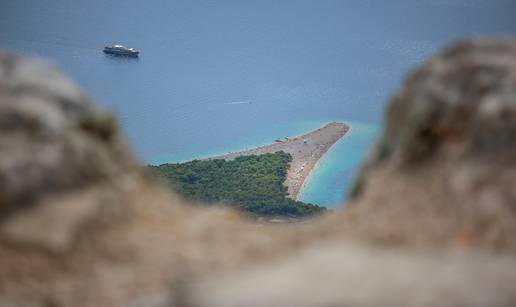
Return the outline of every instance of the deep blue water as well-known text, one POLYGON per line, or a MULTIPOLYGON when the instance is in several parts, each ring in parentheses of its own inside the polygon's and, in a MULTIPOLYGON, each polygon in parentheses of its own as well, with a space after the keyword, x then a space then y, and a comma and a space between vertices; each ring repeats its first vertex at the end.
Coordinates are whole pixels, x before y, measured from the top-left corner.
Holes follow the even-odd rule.
POLYGON ((0 0, 0 48, 42 57, 59 65, 102 104, 117 113, 126 132, 142 159, 150 163, 177 161, 269 143, 278 137, 303 133, 329 120, 338 119, 352 123, 352 133, 339 142, 321 162, 302 195, 302 199, 330 206, 343 200, 357 167, 380 127, 384 105, 401 82, 404 74, 423 59, 457 38, 483 34, 514 34, 516 30, 516 0, 358 0, 354 1, 304 0, 136 1, 91 0, 85 1, 47 0, 0 0), (120 43, 143 50, 140 59, 119 59, 103 55, 100 48, 111 43, 120 43))

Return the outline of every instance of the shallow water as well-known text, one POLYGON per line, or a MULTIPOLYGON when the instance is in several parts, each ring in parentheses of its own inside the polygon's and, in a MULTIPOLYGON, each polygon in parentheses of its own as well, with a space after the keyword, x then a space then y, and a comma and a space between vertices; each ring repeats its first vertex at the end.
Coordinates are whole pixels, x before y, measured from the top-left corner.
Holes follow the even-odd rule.
POLYGON ((364 123, 347 121, 350 128, 346 135, 333 145, 327 153, 321 158, 309 177, 306 179, 306 183, 299 196, 299 199, 306 202, 314 203, 331 208, 343 203, 347 197, 350 189, 353 183, 353 179, 363 159, 370 149, 380 130, 378 126, 364 123))
POLYGON ((516 1, 498 0, 401 0, 383 1, 363 0, 343 1, 279 0, 176 1, 154 0, 145 1, 83 0, 2 0, 0 4, 0 48, 42 57, 58 64, 105 106, 118 114, 122 125, 142 159, 148 163, 179 161, 267 144, 279 137, 304 133, 320 126, 329 119, 341 119, 353 123, 352 132, 327 155, 303 192, 302 199, 329 206, 344 199, 352 177, 377 129, 360 127, 379 127, 386 102, 399 85, 403 75, 423 59, 451 41, 464 36, 499 33, 516 33, 516 1), (122 59, 105 55, 100 51, 105 44, 122 43, 142 50, 140 59, 122 59))
POLYGON ((299 196, 299 200, 317 204, 328 207, 333 207, 341 204, 345 201, 349 189, 352 184, 352 179, 358 168, 363 157, 373 143, 379 130, 377 125, 351 121, 343 119, 319 119, 285 123, 264 127, 245 137, 236 141, 229 147, 214 148, 210 151, 200 152, 186 152, 176 155, 163 156, 150 161, 151 164, 158 164, 170 162, 179 162, 192 159, 209 157, 269 144, 275 139, 287 136, 297 136, 319 128, 330 122, 345 122, 351 127, 347 134, 333 145, 327 153, 323 156, 307 179, 304 187, 299 196))

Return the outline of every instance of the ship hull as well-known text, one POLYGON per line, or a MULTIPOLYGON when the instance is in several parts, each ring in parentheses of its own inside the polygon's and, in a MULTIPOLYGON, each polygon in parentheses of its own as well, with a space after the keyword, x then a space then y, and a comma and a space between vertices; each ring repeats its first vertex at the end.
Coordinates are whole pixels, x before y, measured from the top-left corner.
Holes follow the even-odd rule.
POLYGON ((130 57, 138 57, 139 53, 138 51, 131 52, 127 51, 106 50, 105 50, 102 51, 106 54, 108 54, 117 56, 130 57))

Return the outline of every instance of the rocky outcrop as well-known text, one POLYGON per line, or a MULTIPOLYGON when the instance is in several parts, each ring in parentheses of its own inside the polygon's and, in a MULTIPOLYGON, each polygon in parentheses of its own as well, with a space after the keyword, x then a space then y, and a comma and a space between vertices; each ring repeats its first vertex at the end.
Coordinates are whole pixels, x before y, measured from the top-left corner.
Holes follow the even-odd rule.
POLYGON ((426 245, 430 239, 440 244, 444 241, 458 241, 468 245, 481 245, 491 248, 516 249, 516 193, 516 90, 516 40, 476 39, 458 43, 427 62, 409 76, 404 87, 394 97, 387 110, 385 130, 365 165, 355 186, 353 207, 356 215, 369 215, 372 211, 379 220, 397 220, 381 231, 374 231, 386 240, 420 242, 426 245))
POLYGON ((41 63, 28 61, 14 56, 4 55, 0 58, 0 210, 1 228, 6 240, 16 243, 23 241, 37 241, 50 250, 64 248, 73 237, 72 228, 99 209, 103 202, 113 203, 113 188, 107 186, 116 182, 134 169, 135 161, 120 136, 117 124, 111 114, 96 107, 82 91, 59 72, 41 63), (105 183, 106 190, 102 192, 99 186, 105 183))
POLYGON ((516 303, 514 256, 516 245, 516 168, 514 156, 516 152, 516 41, 508 39, 477 39, 460 42, 431 59, 410 74, 401 90, 394 96, 387 109, 384 131, 362 169, 355 185, 352 199, 346 209, 320 220, 313 230, 325 244, 311 243, 296 255, 271 264, 227 274, 208 280, 193 287, 193 300, 200 306, 473 306, 510 306, 516 303))
POLYGON ((126 145, 115 121, 109 113, 96 107, 85 94, 59 72, 45 64, 11 55, 0 55, 0 306, 159 306, 172 304, 178 300, 180 285, 194 277, 241 266, 251 260, 271 257, 293 245, 298 245, 300 240, 273 240, 275 230, 266 231, 242 218, 238 213, 221 209, 195 209, 149 180, 126 145))
POLYGON ((139 167, 112 117, 92 104, 88 97, 59 73, 46 65, 9 55, 0 55, 0 306, 240 306, 473 306, 512 306, 516 305, 515 215, 515 139, 516 43, 511 40, 477 39, 459 43, 433 58, 411 74, 389 106, 384 133, 361 171, 352 201, 347 208, 308 223, 289 225, 261 225, 247 220, 235 212, 220 208, 195 207, 151 182, 139 167))

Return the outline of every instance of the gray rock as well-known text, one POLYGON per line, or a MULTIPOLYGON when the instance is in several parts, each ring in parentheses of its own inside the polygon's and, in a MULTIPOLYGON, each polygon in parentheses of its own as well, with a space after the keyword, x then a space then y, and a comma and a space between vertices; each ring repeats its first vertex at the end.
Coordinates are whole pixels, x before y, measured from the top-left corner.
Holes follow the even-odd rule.
POLYGON ((355 211, 372 212, 386 219, 396 219, 397 223, 390 225, 390 231, 383 231, 383 238, 391 236, 401 240, 428 242, 420 237, 423 232, 429 239, 441 242, 447 237, 449 241, 467 237, 466 241, 473 241, 477 244, 516 249, 516 241, 512 235, 516 229, 516 94, 516 39, 505 39, 480 38, 460 42, 429 60, 410 74, 401 90, 394 96, 387 109, 385 129, 361 171, 354 188, 352 206, 359 207, 355 211), (424 232, 415 231, 416 225, 428 227, 424 232), (422 216, 410 217, 419 212, 422 216))
POLYGON ((427 62, 408 77, 404 87, 394 97, 387 110, 385 131, 370 162, 374 164, 387 159, 397 160, 401 163, 422 162, 432 158, 437 151, 447 146, 464 146, 462 153, 467 157, 489 158, 504 156, 512 159, 516 153, 516 40, 477 39, 460 42, 427 62))
POLYGON ((229 307, 254 307, 277 306, 313 307, 326 306, 359 306, 364 307, 387 306, 440 306, 444 307, 465 306, 509 306, 516 301, 516 294, 512 285, 516 282, 516 269, 510 267, 516 263, 513 259, 496 257, 489 255, 469 255, 464 253, 442 254, 420 253, 401 253, 393 250, 375 249, 352 245, 342 246, 315 245, 297 255, 271 265, 254 267, 200 283, 193 288, 191 295, 192 306, 229 307))
POLYGON ((59 72, 47 65, 10 55, 0 55, 0 306, 78 306, 82 307, 153 306, 227 307, 232 306, 450 306, 515 306, 516 196, 515 140, 516 42, 509 39, 477 39, 462 42, 431 59, 413 73, 388 107, 385 132, 361 172, 354 198, 347 208, 313 221, 291 225, 254 224, 233 211, 219 208, 196 208, 147 179, 142 173, 111 115, 95 106, 85 94, 59 72))
POLYGON ((90 100, 82 91, 59 72, 42 63, 25 59, 11 55, 0 55, 0 219, 4 219, 12 213, 21 208, 34 205, 38 201, 50 195, 82 188, 106 179, 115 177, 127 167, 135 164, 126 147, 121 140, 115 119, 109 113, 94 106, 90 100))

